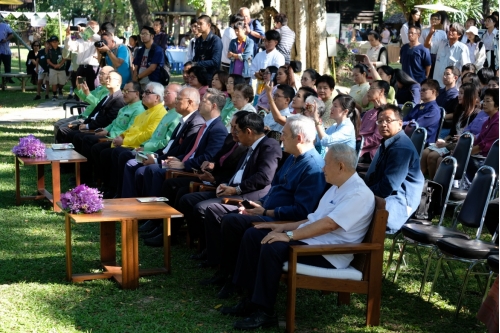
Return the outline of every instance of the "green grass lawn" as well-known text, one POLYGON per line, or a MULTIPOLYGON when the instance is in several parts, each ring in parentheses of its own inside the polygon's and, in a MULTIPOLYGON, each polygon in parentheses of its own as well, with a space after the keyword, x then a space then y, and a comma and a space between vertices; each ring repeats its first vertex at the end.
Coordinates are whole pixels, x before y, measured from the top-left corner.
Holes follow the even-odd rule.
MULTIPOLYGON (((20 137, 32 133, 47 143, 52 142, 51 121, 33 123, 4 123, 0 124, 0 258, 0 332, 230 332, 234 319, 220 315, 217 309, 222 305, 234 305, 238 299, 218 300, 215 296, 217 287, 201 287, 197 281, 213 274, 214 270, 194 268, 196 263, 187 258, 195 252, 184 245, 172 246, 172 274, 153 276, 140 279, 140 288, 134 291, 121 290, 116 283, 104 279, 77 284, 65 281, 65 235, 63 214, 51 212, 48 202, 28 202, 16 207, 14 195, 14 158, 10 151, 20 137)), ((475 319, 481 300, 480 289, 471 281, 464 308, 456 320, 453 315, 460 282, 442 277, 430 302, 418 296, 422 267, 410 249, 407 256, 408 266, 404 267, 396 284, 383 280, 381 327, 364 328, 365 295, 353 295, 351 305, 337 307, 335 294, 324 295, 315 291, 298 291, 297 302, 297 332, 485 332, 484 326, 475 319)), ((95 272, 99 270, 99 225, 90 223, 73 225, 73 273, 95 272)), ((162 264, 162 249, 145 247, 140 241, 139 250, 141 267, 156 267, 162 264)), ((35 171, 33 167, 22 167, 22 194, 32 194, 35 189, 35 171)), ((286 286, 281 285, 277 309, 280 320, 284 322, 286 286)), ((62 176, 63 191, 68 190, 68 173, 62 176)), ((463 277, 463 266, 454 264, 458 277, 463 277)), ((120 246, 119 229, 117 225, 117 239, 120 246)), ((280 327, 269 332, 282 332, 280 327)), ((390 247, 387 240, 386 250, 390 247)))

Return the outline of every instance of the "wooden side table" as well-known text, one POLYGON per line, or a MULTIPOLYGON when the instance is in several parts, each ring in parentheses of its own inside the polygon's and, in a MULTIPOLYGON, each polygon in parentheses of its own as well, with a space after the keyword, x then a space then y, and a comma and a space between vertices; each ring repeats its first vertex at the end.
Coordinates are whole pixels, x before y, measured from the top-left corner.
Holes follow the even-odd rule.
POLYGON ((182 214, 164 202, 140 203, 134 197, 124 199, 110 199, 104 200, 104 208, 101 212, 92 214, 74 214, 66 213, 65 219, 66 239, 66 277, 68 281, 81 282, 88 280, 113 278, 125 289, 136 289, 139 285, 139 277, 142 276, 171 273, 170 248, 170 222, 172 217, 182 217, 182 214), (101 264, 104 269, 103 273, 73 274, 72 269, 71 222, 80 223, 100 223, 100 254, 101 264), (164 238, 164 266, 159 268, 145 269, 139 270, 138 239, 138 219, 159 219, 163 218, 164 238), (122 252, 122 267, 118 266, 116 262, 116 235, 115 230, 116 222, 121 222, 122 252))
POLYGON ((1 87, 2 85, 2 90, 5 91, 6 89, 7 83, 7 79, 12 78, 16 78, 20 80, 21 82, 21 91, 25 93, 26 87, 26 82, 30 79, 32 75, 31 74, 21 73, 0 73, 0 76, 2 80, 1 87))
POLYGON ((52 204, 54 211, 60 211, 60 208, 56 204, 60 199, 60 163, 75 163, 76 184, 80 186, 80 163, 87 161, 86 157, 73 150, 54 150, 51 148, 46 148, 46 157, 38 158, 21 157, 15 156, 15 172, 16 194, 16 205, 20 205, 22 201, 29 200, 48 199, 52 204), (27 166, 36 165, 37 169, 37 186, 38 194, 34 196, 20 196, 20 165, 25 165, 27 166), (47 165, 50 164, 52 169, 52 194, 45 189, 45 182, 44 165, 47 165))

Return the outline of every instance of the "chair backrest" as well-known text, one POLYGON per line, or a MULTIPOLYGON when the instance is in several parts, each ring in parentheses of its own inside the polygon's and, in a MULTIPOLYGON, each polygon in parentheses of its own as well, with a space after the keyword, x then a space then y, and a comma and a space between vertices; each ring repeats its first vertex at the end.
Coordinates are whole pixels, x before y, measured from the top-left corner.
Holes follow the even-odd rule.
POLYGON ((409 101, 405 103, 404 104, 401 110, 401 114, 403 118, 410 113, 410 112, 415 106, 415 104, 413 102, 409 101))
POLYGON ((454 222, 454 224, 459 223, 470 228, 477 228, 476 238, 480 237, 488 204, 496 175, 494 169, 488 166, 482 166, 477 172, 467 193, 466 197, 454 222))
POLYGON ((455 175, 455 180, 462 180, 465 174, 465 172, 470 156, 474 141, 474 136, 469 132, 464 132, 458 140, 455 148, 452 155, 457 161, 457 169, 455 175))
POLYGON ((439 139, 441 130, 442 130, 444 124, 446 113, 445 109, 443 107, 439 107, 441 114, 441 116, 440 121, 438 129, 436 133, 435 141, 437 141, 439 139))
POLYGON ((424 127, 419 127, 413 132, 411 136, 411 140, 413 143, 416 149, 419 156, 421 156, 423 150, 426 142, 427 136, 427 131, 424 127))
POLYGON ((365 137, 361 136, 361 139, 356 141, 356 150, 357 156, 358 162, 361 156, 361 152, 364 144, 364 138, 365 137))
POLYGON ((434 182, 439 184, 443 187, 442 196, 442 201, 441 199, 442 206, 441 208, 439 224, 441 224, 443 220, 445 212, 446 207, 446 203, 448 200, 454 180, 457 167, 457 162, 455 158, 451 156, 446 156, 442 161, 438 168, 436 173, 433 179, 434 182))
POLYGON ((498 178, 499 170, 499 140, 497 139, 493 144, 490 149, 487 156, 485 162, 484 160, 484 165, 489 166, 493 168, 498 178))
POLYGON ((419 128, 419 125, 416 121, 405 126, 404 131, 406 135, 410 138, 412 138, 411 137, 415 131, 419 128))
MULTIPOLYGON (((375 209, 372 220, 362 243, 377 243, 384 244, 386 227, 387 223, 388 215, 389 214, 385 207, 386 205, 385 199, 375 196, 375 209)), ((365 264, 367 259, 365 254, 355 254, 351 266, 363 272, 363 277, 369 277, 369 265, 365 264)))

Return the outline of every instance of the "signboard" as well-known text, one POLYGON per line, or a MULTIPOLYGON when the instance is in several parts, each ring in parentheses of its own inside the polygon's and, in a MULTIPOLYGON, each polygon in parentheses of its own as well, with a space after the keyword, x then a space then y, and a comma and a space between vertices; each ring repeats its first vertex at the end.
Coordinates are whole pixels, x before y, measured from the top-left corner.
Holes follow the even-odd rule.
POLYGON ((340 13, 327 13, 326 16, 326 30, 329 36, 334 36, 338 38, 339 38, 340 34, 340 20, 341 16, 340 13))
POLYGON ((34 27, 44 27, 48 24, 47 23, 46 17, 33 16, 31 19, 31 26, 34 27))

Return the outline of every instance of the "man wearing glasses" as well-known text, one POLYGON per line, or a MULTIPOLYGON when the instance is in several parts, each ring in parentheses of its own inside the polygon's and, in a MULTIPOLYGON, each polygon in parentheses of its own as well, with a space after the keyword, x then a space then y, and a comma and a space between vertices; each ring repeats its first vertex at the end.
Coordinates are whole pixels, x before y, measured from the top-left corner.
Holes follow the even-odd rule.
POLYGON ((144 26, 141 31, 140 36, 144 46, 138 50, 137 54, 133 62, 134 67, 133 76, 133 81, 136 81, 140 83, 143 90, 146 88, 147 83, 152 82, 160 82, 160 69, 164 64, 164 58, 163 49, 159 46, 153 43, 155 34, 154 28, 148 26, 144 26))
MULTIPOLYGON (((81 175, 82 183, 90 184, 92 180, 92 175, 91 173, 93 165, 91 150, 93 146, 99 143, 102 138, 108 138, 113 139, 120 135, 125 131, 133 124, 136 117, 145 111, 144 107, 140 98, 140 85, 135 82, 128 82, 122 91, 124 100, 127 105, 120 109, 117 116, 110 125, 91 132, 88 135, 76 136, 73 142, 76 151, 87 157, 87 163, 81 167, 81 175)), ((109 140, 102 143, 100 147, 101 150, 111 147, 111 141, 109 140)))
POLYGON ((420 167, 419 156, 412 142, 402 129, 403 124, 400 107, 388 104, 378 113, 376 123, 382 139, 381 144, 372 161, 365 177, 365 181, 374 194, 386 200, 386 209, 390 212, 387 227, 389 233, 396 233, 416 210, 420 202, 424 179, 420 167))

